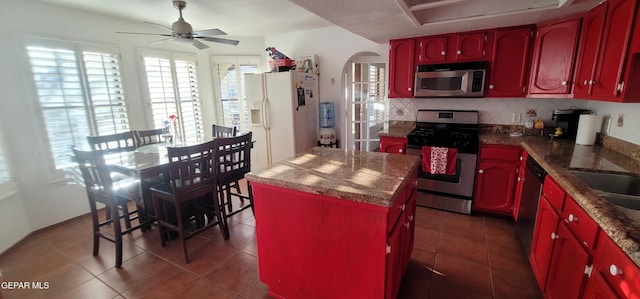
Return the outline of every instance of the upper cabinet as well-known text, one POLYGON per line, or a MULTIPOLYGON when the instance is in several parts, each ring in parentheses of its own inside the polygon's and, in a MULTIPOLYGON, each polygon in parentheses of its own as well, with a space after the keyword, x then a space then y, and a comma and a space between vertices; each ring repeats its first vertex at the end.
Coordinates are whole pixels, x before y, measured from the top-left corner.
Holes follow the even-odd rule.
POLYGON ((529 89, 529 95, 534 96, 548 96, 559 97, 564 95, 568 96, 571 89, 571 83, 574 66, 576 50, 580 25, 580 19, 571 19, 571 20, 539 26, 535 41, 532 63, 531 79, 529 89))
POLYGON ((416 57, 418 64, 433 64, 455 62, 477 61, 484 60, 486 55, 485 47, 487 36, 487 32, 469 32, 465 33, 460 33, 436 36, 430 36, 417 38, 417 53, 416 57))
POLYGON ((576 70, 576 81, 574 89, 574 97, 581 98, 614 101, 624 101, 624 86, 625 82, 624 73, 636 9, 637 0, 612 0, 603 3, 585 15, 583 24, 578 66, 576 70))
POLYGON ((529 65, 529 55, 531 47, 531 37, 533 33, 533 26, 524 26, 526 27, 508 28, 503 28, 497 29, 489 40, 488 51, 491 56, 491 66, 489 72, 488 89, 487 96, 492 97, 522 97, 526 95, 526 86, 528 85, 529 65))
POLYGON ((415 73, 414 61, 415 53, 415 39, 412 38, 408 39, 394 40, 390 41, 389 64, 389 87, 388 98, 412 98, 415 73))

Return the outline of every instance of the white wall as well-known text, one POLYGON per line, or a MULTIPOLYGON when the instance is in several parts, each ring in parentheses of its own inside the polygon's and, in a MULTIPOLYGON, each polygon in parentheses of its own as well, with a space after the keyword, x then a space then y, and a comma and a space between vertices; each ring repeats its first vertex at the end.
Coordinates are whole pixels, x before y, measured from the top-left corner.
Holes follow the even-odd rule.
POLYGON ((388 44, 379 44, 363 38, 339 27, 331 27, 314 30, 300 31, 293 34, 272 35, 265 37, 265 45, 274 47, 289 57, 294 60, 299 56, 314 54, 318 56, 319 68, 320 102, 329 101, 336 103, 336 129, 339 139, 344 140, 341 135, 344 130, 344 122, 345 116, 343 76, 344 67, 355 54, 365 52, 372 52, 383 56, 385 61, 388 60, 388 44))
MULTIPOLYGON (((0 201, 0 252, 14 244, 30 232, 88 212, 88 204, 84 189, 77 185, 68 185, 53 169, 48 147, 46 132, 43 126, 25 49, 27 36, 36 36, 71 41, 113 45, 121 48, 121 64, 126 96, 130 113, 130 124, 133 129, 144 129, 152 127, 151 120, 145 116, 150 115, 138 52, 139 48, 156 39, 152 36, 122 35, 115 31, 154 32, 148 25, 131 22, 28 0, 11 1, 10 8, 5 7, 0 14, 0 34, 3 40, 0 44, 0 82, 1 98, 0 121, 7 153, 17 188, 16 193, 0 201)), ((198 70, 205 128, 209 128, 216 119, 211 61, 211 55, 264 55, 264 37, 250 38, 239 38, 240 44, 236 46, 208 43, 210 49, 198 50, 190 45, 165 42, 149 48, 164 49, 197 54, 198 70)))

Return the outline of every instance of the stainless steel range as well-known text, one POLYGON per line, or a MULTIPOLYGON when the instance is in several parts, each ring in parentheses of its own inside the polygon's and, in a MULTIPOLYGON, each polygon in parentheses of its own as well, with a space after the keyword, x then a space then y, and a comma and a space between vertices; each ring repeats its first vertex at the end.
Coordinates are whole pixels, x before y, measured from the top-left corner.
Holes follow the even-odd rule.
POLYGON ((478 134, 478 111, 446 110, 418 110, 416 118, 416 128, 407 135, 408 141, 407 154, 422 156, 422 146, 457 148, 455 171, 454 175, 438 174, 430 174, 419 167, 417 205, 467 214, 471 214, 472 199, 479 143, 478 134))

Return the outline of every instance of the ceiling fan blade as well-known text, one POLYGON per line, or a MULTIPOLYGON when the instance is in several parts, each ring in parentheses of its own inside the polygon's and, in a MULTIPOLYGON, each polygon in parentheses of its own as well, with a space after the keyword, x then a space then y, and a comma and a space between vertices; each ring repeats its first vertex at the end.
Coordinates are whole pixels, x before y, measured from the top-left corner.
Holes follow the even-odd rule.
POLYGON ((207 41, 213 42, 224 43, 222 44, 236 45, 240 42, 236 40, 225 39, 213 37, 195 37, 197 38, 201 38, 207 41))
POLYGON ((153 33, 149 33, 131 32, 117 32, 115 33, 122 34, 129 34, 144 35, 148 35, 165 36, 172 36, 171 34, 167 34, 153 33))
POLYGON ((227 35, 225 32, 219 29, 209 29, 205 30, 201 30, 195 31, 192 33, 195 35, 201 36, 220 35, 227 35))
POLYGON ((160 28, 165 30, 173 32, 172 31, 172 29, 168 27, 163 25, 150 22, 146 22, 146 20, 144 23, 160 28))
POLYGON ((168 40, 169 40, 173 39, 171 37, 169 38, 163 39, 151 42, 146 44, 148 46, 150 46, 155 45, 168 40))
POLYGON ((209 46, 205 44, 198 40, 194 39, 193 41, 193 45, 199 49, 204 49, 209 48, 209 46))

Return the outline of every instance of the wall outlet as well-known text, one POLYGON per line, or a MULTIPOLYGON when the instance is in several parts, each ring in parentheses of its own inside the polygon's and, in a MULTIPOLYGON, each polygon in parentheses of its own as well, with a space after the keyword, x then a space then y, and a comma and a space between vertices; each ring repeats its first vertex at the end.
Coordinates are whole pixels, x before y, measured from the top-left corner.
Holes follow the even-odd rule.
POLYGON ((624 119, 624 114, 618 114, 617 122, 617 126, 619 127, 623 127, 624 119))
POLYGON ((521 113, 513 113, 512 116, 512 123, 520 123, 521 121, 521 113))

